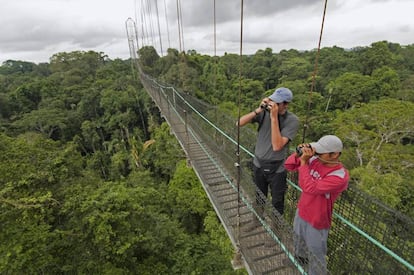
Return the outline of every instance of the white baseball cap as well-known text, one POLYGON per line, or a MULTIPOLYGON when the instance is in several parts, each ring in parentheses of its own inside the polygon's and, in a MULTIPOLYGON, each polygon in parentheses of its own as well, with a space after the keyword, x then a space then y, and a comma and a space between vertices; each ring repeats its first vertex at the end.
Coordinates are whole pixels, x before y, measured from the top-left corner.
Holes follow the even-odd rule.
POLYGON ((337 152, 341 152, 343 148, 343 146, 342 142, 337 136, 333 135, 326 135, 322 137, 316 142, 310 143, 311 147, 315 149, 316 153, 322 154, 326 153, 337 152))

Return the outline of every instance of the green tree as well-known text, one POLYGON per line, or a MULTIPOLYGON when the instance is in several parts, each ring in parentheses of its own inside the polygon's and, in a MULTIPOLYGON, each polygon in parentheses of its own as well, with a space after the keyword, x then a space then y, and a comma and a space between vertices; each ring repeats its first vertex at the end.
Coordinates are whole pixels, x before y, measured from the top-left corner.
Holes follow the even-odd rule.
POLYGON ((178 63, 179 61, 179 54, 178 50, 170 48, 167 50, 167 54, 166 56, 159 59, 157 66, 161 68, 161 74, 164 74, 169 71, 169 70, 173 65, 178 63))
POLYGON ((331 92, 331 99, 329 107, 330 110, 337 109, 347 109, 353 106, 357 103, 362 102, 367 103, 370 99, 375 93, 374 85, 373 81, 370 76, 362 75, 358 73, 345 73, 329 83, 328 88, 331 92))
POLYGON ((279 82, 286 81, 286 80, 305 79, 309 77, 311 72, 313 68, 310 62, 304 58, 302 57, 293 57, 295 58, 291 58, 284 60, 278 69, 279 78, 279 82))
POLYGON ((400 80, 397 72, 389 67, 382 67, 373 71, 372 76, 374 82, 376 87, 377 93, 370 97, 373 98, 378 99, 382 97, 388 97, 399 92, 401 87, 400 80))
POLYGON ((388 46, 389 44, 385 41, 381 41, 379 42, 375 42, 371 44, 371 47, 364 48, 361 52, 359 58, 360 61, 363 66, 363 74, 367 75, 371 75, 374 70, 380 68, 384 66, 388 66, 393 67, 396 61, 396 57, 390 50, 388 46))
POLYGON ((156 64, 160 58, 154 47, 149 46, 145 46, 141 48, 140 48, 138 52, 139 54, 139 62, 142 70, 147 73, 151 75, 158 75, 158 71, 156 69, 156 64))
POLYGON ((164 179, 162 180, 168 181, 173 174, 176 168, 176 163, 185 157, 176 139, 171 134, 167 123, 162 123, 160 127, 156 128, 152 134, 152 140, 154 140, 153 144, 146 150, 142 157, 143 161, 146 165, 152 172, 155 178, 164 179))
POLYGON ((12 125, 20 129, 19 132, 30 131, 37 131, 45 135, 45 137, 57 140, 62 137, 62 132, 66 127, 67 120, 66 115, 62 110, 57 109, 53 109, 41 108, 43 109, 34 110, 29 113, 23 115, 23 117, 19 120, 15 121, 12 125))
POLYGON ((29 133, 16 138, 10 138, 0 133, 0 172, 2 176, 0 180, 0 222, 2 226, 0 233, 0 273, 24 274, 53 273, 57 255, 55 255, 53 247, 55 243, 59 242, 59 237, 54 230, 53 224, 57 221, 55 214, 59 208, 61 201, 57 190, 81 174, 82 164, 80 158, 72 146, 62 147, 57 143, 45 138, 41 135, 29 133))
POLYGON ((171 201, 171 205, 174 205, 173 212, 174 214, 189 233, 200 233, 203 229, 203 221, 208 210, 212 210, 204 190, 201 184, 193 170, 187 166, 186 161, 183 160, 178 163, 173 177, 170 181, 168 187, 168 197, 171 201))
POLYGON ((31 62, 30 62, 14 60, 5 60, 0 67, 0 74, 6 75, 19 73, 20 74, 31 73, 36 66, 37 65, 31 62))
POLYGON ((42 82, 30 82, 32 83, 27 83, 20 86, 12 93, 11 92, 10 96, 14 105, 13 108, 16 112, 20 113, 24 113, 29 112, 38 108, 38 106, 42 99, 42 92, 41 94, 42 82))
POLYGON ((272 49, 268 48, 264 50, 259 50, 252 56, 251 61, 251 66, 247 71, 247 77, 263 82, 264 86, 263 88, 267 90, 273 88, 277 85, 278 81, 275 70, 273 72, 272 66, 274 59, 272 49))
POLYGON ((93 51, 84 52, 86 51, 74 51, 69 53, 63 52, 55 54, 50 58, 50 69, 52 73, 62 72, 69 73, 73 74, 72 70, 79 71, 83 73, 83 77, 89 77, 94 79, 96 71, 99 67, 103 65, 107 57, 103 52, 98 53, 93 51))
POLYGON ((405 213, 411 212, 410 208, 413 204, 413 199, 405 193, 414 187, 411 180, 414 176, 411 168, 414 167, 414 127, 412 121, 414 114, 414 104, 393 99, 386 99, 362 105, 338 114, 334 122, 336 132, 344 141, 346 148, 342 158, 347 167, 351 170, 351 174, 362 189, 390 204, 405 213))
POLYGON ((242 79, 241 82, 233 82, 232 90, 227 90, 225 96, 227 101, 231 101, 237 104, 239 100, 246 106, 253 106, 258 104, 258 101, 264 97, 264 92, 265 92, 263 87, 262 82, 256 80, 250 79, 242 79), (240 94, 240 99, 238 98, 240 94))

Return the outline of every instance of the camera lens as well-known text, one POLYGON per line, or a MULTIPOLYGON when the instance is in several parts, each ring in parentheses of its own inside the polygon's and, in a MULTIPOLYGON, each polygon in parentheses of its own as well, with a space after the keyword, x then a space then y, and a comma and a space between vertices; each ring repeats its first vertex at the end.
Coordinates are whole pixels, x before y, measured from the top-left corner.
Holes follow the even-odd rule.
MULTIPOLYGON (((296 152, 299 157, 302 156, 303 152, 302 150, 303 146, 297 146, 296 148, 296 152)), ((308 148, 312 148, 310 144, 305 146, 308 148)))
POLYGON ((261 107, 261 109, 263 109, 267 111, 269 111, 269 105, 267 104, 263 104, 259 107, 261 107))
POLYGON ((302 151, 302 147, 301 146, 297 146, 296 148, 296 152, 299 157, 302 156, 303 152, 302 151))

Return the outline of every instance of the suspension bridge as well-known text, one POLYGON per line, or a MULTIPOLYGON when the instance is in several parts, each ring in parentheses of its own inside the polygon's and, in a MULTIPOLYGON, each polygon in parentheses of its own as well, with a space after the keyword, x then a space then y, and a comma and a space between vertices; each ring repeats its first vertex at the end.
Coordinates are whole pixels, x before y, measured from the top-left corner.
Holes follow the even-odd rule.
MULTIPOLYGON (((308 274, 307 266, 297 261, 294 256, 292 224, 301 190, 297 185, 294 173, 289 174, 289 186, 286 196, 286 205, 283 217, 275 210, 264 196, 260 198, 265 206, 264 218, 256 212, 254 205, 257 191, 252 179, 250 163, 253 156, 254 143, 256 139, 256 132, 249 128, 237 129, 235 122, 238 118, 232 118, 216 108, 153 78, 141 70, 137 53, 139 47, 137 29, 134 21, 128 18, 126 26, 133 70, 156 105, 186 154, 189 163, 194 169, 207 195, 230 239, 235 249, 235 256, 232 262, 235 268, 243 267, 251 274, 308 274), (254 216, 258 218, 262 226, 248 232, 243 229, 254 216), (237 130, 243 131, 238 135, 237 130)), ((335 204, 332 226, 328 240, 328 274, 414 274, 414 221, 407 217, 387 207, 380 202, 350 186, 335 204)), ((180 53, 184 47, 184 40, 180 35, 180 53)), ((180 10, 177 5, 177 13, 181 16, 180 10)), ((317 61, 315 67, 314 78, 316 74, 317 61)), ((182 36, 182 27, 178 26, 182 36)))
MULTIPOLYGON (((307 274, 306 266, 302 266, 294 259, 292 223, 300 190, 295 181, 294 174, 290 174, 289 187, 286 197, 287 206, 283 218, 266 202, 265 218, 261 219, 254 209, 255 191, 249 166, 256 133, 250 129, 243 129, 240 156, 240 163, 236 163, 236 122, 220 112, 214 107, 151 78, 141 72, 140 77, 143 85, 155 103, 185 152, 201 183, 236 250, 235 265, 239 252, 241 262, 250 274, 307 274), (243 228, 251 219, 255 214, 263 225, 252 232, 244 232, 243 228), (237 181, 239 168, 241 172, 241 180, 237 181), (266 242, 272 242, 269 246, 266 242)), ((414 222, 407 217, 398 213, 351 186, 336 203, 332 227, 328 241, 328 268, 332 274, 409 274, 414 272, 413 260, 414 222)), ((263 201, 267 202, 263 196, 263 201)))

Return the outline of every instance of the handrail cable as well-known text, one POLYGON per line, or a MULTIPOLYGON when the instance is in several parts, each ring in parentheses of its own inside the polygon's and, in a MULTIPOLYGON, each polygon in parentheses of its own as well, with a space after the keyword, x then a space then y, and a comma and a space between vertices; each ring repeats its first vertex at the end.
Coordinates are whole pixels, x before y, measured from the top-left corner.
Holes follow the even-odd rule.
POLYGON ((327 5, 328 0, 325 0, 324 5, 323 14, 320 32, 318 44, 317 53, 315 59, 314 68, 312 76, 312 81, 309 94, 308 103, 303 131, 302 138, 302 143, 306 142, 305 141, 306 134, 306 130, 308 126, 309 114, 311 106, 312 101, 311 97, 314 90, 316 80, 316 76, 318 68, 318 62, 320 53, 320 49, 323 31, 326 13, 327 5))

